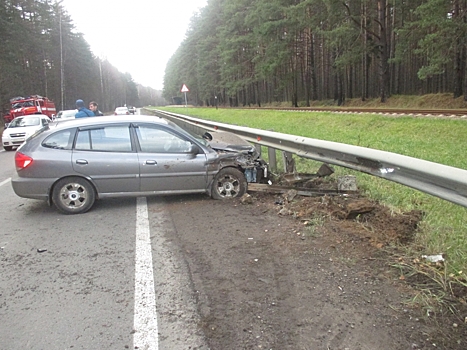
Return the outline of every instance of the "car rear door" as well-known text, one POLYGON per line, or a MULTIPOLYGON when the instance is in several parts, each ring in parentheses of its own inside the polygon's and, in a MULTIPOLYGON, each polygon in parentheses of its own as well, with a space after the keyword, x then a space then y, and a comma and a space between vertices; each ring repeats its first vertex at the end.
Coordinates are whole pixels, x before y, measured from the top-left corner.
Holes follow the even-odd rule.
POLYGON ((140 187, 139 178, 139 166, 137 153, 132 145, 130 134, 130 126, 128 122, 123 124, 89 127, 79 129, 72 156, 72 162, 74 170, 92 179, 96 186, 99 194, 113 193, 111 194, 121 193, 138 192, 140 187))
POLYGON ((199 147, 200 152, 192 152, 192 145, 196 143, 185 135, 181 135, 172 130, 159 125, 147 124, 135 125, 135 129, 139 145, 138 155, 140 167, 141 185, 140 189, 144 192, 161 193, 188 193, 205 192, 207 184, 207 171, 206 156, 199 147))

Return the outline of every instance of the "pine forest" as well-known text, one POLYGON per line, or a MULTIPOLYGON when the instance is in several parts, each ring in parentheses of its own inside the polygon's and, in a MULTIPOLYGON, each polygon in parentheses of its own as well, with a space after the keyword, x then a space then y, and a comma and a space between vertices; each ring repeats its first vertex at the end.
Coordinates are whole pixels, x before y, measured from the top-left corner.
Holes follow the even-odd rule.
POLYGON ((11 97, 33 94, 46 96, 55 101, 58 110, 74 108, 75 99, 98 100, 103 110, 109 111, 119 105, 161 105, 182 98, 180 90, 184 83, 190 89, 189 104, 204 106, 222 105, 234 107, 240 106, 286 104, 293 106, 309 106, 315 101, 326 104, 344 105, 346 99, 360 99, 379 98, 383 103, 392 95, 418 95, 436 93, 451 93, 454 98, 467 97, 467 0, 208 0, 207 5, 192 17, 185 37, 167 64, 165 72, 163 99, 151 88, 138 85, 129 74, 120 72, 104 58, 95 56, 83 36, 74 27, 72 19, 59 2, 47 0, 0 0, 0 104, 5 110, 11 97))
POLYGON ((168 100, 180 95, 180 87, 185 83, 190 89, 191 103, 197 105, 257 106, 284 103, 294 106, 309 106, 314 101, 342 105, 346 99, 360 99, 379 98, 383 103, 392 95, 417 95, 435 93, 452 93, 453 98, 462 97, 467 98, 466 71, 466 26, 467 0, 209 0, 208 5, 192 18, 186 37, 167 65, 164 83, 164 97, 168 100))

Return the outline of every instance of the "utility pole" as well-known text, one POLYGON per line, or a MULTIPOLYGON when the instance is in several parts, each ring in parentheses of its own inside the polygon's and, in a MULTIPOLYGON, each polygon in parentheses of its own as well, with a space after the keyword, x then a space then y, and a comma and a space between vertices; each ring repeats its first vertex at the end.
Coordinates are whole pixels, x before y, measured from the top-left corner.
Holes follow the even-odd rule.
POLYGON ((65 0, 61 0, 61 1, 55 3, 59 12, 59 24, 60 46, 60 76, 61 96, 61 110, 64 110, 64 73, 63 52, 63 48, 62 27, 62 10, 61 3, 65 0))

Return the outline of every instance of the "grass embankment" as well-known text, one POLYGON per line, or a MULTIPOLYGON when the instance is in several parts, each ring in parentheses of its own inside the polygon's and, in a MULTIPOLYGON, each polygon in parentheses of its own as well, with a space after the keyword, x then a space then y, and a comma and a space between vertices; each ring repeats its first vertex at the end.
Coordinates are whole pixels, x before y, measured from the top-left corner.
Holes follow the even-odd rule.
MULTIPOLYGON (((467 169, 467 120, 463 120, 403 117, 391 117, 376 115, 359 115, 311 112, 303 113, 282 111, 201 108, 160 108, 162 109, 210 120, 320 139, 383 150, 460 168, 467 169)), ((460 279, 465 278, 467 270, 467 208, 443 200, 395 183, 362 173, 343 168, 335 167, 336 175, 349 174, 356 175, 359 187, 365 195, 391 207, 396 211, 406 211, 414 209, 423 210, 425 217, 412 249, 420 249, 413 254, 435 254, 444 253, 447 257, 447 271, 460 279)), ((296 159, 298 172, 316 172, 318 164, 305 159, 296 159)))

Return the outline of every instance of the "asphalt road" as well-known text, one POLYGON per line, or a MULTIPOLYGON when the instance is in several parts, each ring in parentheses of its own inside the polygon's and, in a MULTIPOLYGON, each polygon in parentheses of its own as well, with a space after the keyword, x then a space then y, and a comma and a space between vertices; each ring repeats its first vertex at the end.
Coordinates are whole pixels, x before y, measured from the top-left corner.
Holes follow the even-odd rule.
POLYGON ((77 215, 62 215, 44 202, 19 198, 14 193, 9 179, 14 173, 14 153, 1 150, 0 156, 0 350, 35 349, 54 350, 72 349, 223 350, 254 349, 295 350, 365 350, 466 349, 467 329, 456 320, 443 319, 433 323, 421 309, 414 308, 407 302, 416 298, 417 293, 401 283, 399 276, 366 236, 357 235, 348 222, 331 220, 322 226, 307 226, 290 216, 279 215, 274 196, 255 196, 251 204, 242 204, 238 201, 215 201, 203 195, 100 200, 88 213, 77 215))
POLYGON ((172 246, 165 242, 164 234, 172 229, 171 222, 161 199, 152 200, 148 206, 145 198, 113 199, 98 202, 90 212, 82 215, 62 215, 44 202, 17 197, 12 190, 9 179, 14 173, 14 153, 1 150, 0 155, 0 207, 2 219, 0 229, 0 349, 159 349, 172 349, 205 348, 203 336, 198 329, 192 289, 183 260, 179 261, 172 246), (155 213, 149 219, 148 212, 155 213))

